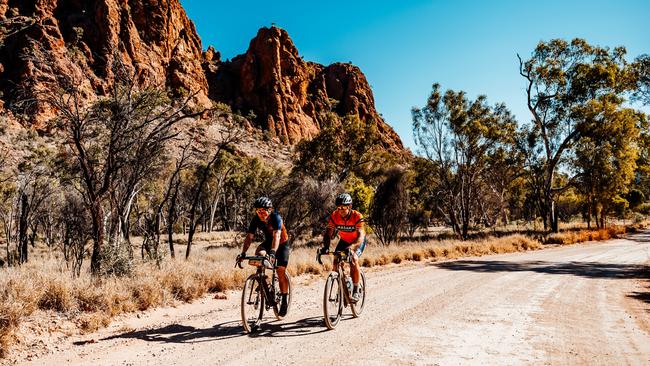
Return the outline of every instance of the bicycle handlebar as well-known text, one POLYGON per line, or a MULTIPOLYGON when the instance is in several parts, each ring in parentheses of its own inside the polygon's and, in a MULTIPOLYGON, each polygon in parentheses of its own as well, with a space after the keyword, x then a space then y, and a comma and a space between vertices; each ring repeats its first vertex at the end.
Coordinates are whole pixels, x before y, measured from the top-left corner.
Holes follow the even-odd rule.
POLYGON ((266 263, 271 264, 269 260, 268 256, 243 256, 245 257, 240 257, 237 261, 235 265, 237 267, 238 265, 240 269, 243 269, 243 266, 241 264, 242 261, 247 260, 254 260, 261 261, 264 267, 270 269, 275 267, 275 263, 272 264, 272 266, 271 265, 267 266, 266 263))
POLYGON ((321 264, 323 263, 320 259, 322 255, 332 256, 340 258, 344 260, 352 259, 350 255, 351 253, 349 249, 345 249, 347 250, 339 251, 328 251, 324 253, 320 253, 320 251, 317 252, 317 261, 321 264))

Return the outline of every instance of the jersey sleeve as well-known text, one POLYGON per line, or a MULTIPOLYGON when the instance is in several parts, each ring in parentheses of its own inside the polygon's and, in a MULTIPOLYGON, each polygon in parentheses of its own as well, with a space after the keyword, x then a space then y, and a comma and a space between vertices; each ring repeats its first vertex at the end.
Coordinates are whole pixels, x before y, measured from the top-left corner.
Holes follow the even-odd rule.
POLYGON ((283 222, 282 218, 277 211, 274 211, 271 215, 270 220, 269 222, 273 230, 281 230, 283 222))
POLYGON ((327 228, 331 229, 335 229, 336 228, 336 224, 335 224, 333 216, 334 214, 328 216, 327 224, 327 228))

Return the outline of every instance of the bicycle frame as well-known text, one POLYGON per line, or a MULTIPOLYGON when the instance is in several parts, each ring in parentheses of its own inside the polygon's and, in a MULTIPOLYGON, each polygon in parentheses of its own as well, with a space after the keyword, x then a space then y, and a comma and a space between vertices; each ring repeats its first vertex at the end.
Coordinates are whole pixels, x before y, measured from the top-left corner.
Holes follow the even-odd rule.
POLYGON ((364 271, 360 271, 360 284, 363 297, 356 303, 352 301, 350 290, 347 285, 349 277, 346 274, 345 263, 351 264, 351 258, 346 251, 330 252, 318 254, 319 263, 321 255, 332 255, 336 264, 336 271, 332 271, 326 280, 323 302, 325 320, 325 324, 328 329, 334 329, 338 323, 342 315, 343 308, 350 305, 354 318, 358 317, 362 313, 365 302, 365 288, 366 284, 364 271), (329 306, 337 304, 334 309, 329 310, 329 306), (338 287, 333 287, 334 282, 338 287))
POLYGON ((352 265, 351 261, 351 257, 348 256, 346 252, 331 252, 334 258, 337 263, 337 267, 338 279, 339 285, 343 291, 344 297, 344 307, 347 307, 351 302, 351 294, 348 289, 347 282, 348 276, 346 275, 345 266, 346 262, 350 266, 352 265))
MULTIPOLYGON (((266 257, 260 256, 248 256, 243 258, 241 260, 259 261, 260 265, 255 265, 257 268, 255 275, 260 280, 258 281, 262 284, 263 294, 265 297, 265 307, 267 311, 276 304, 275 295, 275 290, 274 292, 276 277, 276 267, 270 263, 266 257), (265 273, 266 269, 271 269, 271 280, 269 285, 268 278, 265 273)), ((243 269, 241 262, 237 264, 243 269)))

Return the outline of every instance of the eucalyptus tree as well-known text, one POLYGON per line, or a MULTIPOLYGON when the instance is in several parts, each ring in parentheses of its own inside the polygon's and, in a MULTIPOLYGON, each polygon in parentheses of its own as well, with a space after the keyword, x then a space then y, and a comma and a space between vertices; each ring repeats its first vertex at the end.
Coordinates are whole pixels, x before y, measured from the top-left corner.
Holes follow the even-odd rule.
POLYGON ((463 238, 467 238, 469 228, 479 219, 487 175, 492 165, 490 157, 497 158, 497 154, 513 144, 516 131, 516 122, 504 104, 489 106, 485 96, 480 96, 475 100, 469 100, 464 93, 447 90, 443 95, 438 84, 434 84, 433 89, 424 108, 413 108, 413 128, 415 140, 424 156, 433 162, 434 169, 430 174, 435 174, 438 185, 435 192, 437 209, 454 231, 463 238))
POLYGON ((583 116, 583 107, 594 101, 606 98, 617 101, 620 105, 623 96, 637 87, 633 73, 625 59, 626 50, 622 47, 611 49, 591 45, 581 39, 575 39, 570 42, 560 39, 555 39, 548 42, 540 42, 529 59, 525 60, 518 56, 520 61, 519 72, 526 82, 525 88, 528 108, 532 116, 532 125, 528 128, 527 151, 530 171, 538 171, 540 175, 536 180, 540 180, 539 199, 540 212, 544 219, 544 226, 554 231, 558 231, 558 222, 555 199, 557 194, 573 184, 577 177, 571 177, 564 186, 556 186, 555 177, 558 171, 567 161, 576 143, 592 132, 594 126, 583 116))
POLYGON ((639 147, 640 126, 641 116, 639 112, 629 108, 619 108, 620 101, 605 98, 592 101, 583 107, 581 113, 584 119, 583 123, 592 125, 590 134, 580 139, 576 144, 572 166, 577 178, 577 186, 580 192, 584 195, 586 203, 586 216, 589 224, 592 217, 596 216, 596 225, 602 228, 605 224, 605 217, 614 207, 616 202, 623 199, 636 172, 639 147))

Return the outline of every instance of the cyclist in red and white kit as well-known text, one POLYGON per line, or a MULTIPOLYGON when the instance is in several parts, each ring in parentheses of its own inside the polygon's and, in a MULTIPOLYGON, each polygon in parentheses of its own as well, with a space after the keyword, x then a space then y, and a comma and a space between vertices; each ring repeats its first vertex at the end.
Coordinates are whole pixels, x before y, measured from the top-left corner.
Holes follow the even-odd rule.
MULTIPOLYGON (((330 241, 336 229, 339 234, 340 240, 336 247, 335 251, 342 251, 349 250, 352 257, 351 274, 353 285, 353 291, 351 297, 354 302, 358 301, 360 296, 359 290, 360 270, 359 258, 366 246, 366 236, 364 226, 365 220, 360 212, 352 209, 352 197, 347 193, 341 193, 336 198, 336 210, 329 216, 327 227, 324 234, 324 244, 320 251, 321 254, 329 251, 330 241)), ((338 263, 334 262, 334 270, 336 271, 338 263)))

